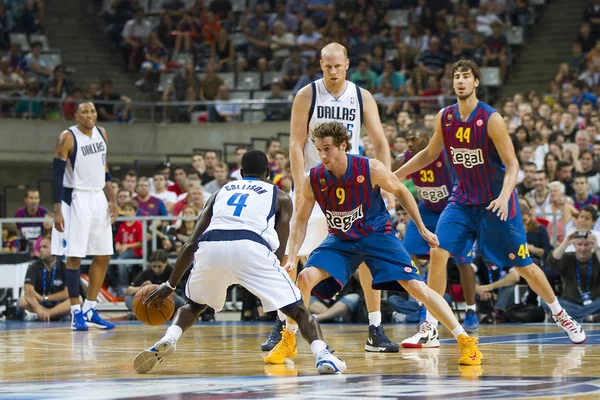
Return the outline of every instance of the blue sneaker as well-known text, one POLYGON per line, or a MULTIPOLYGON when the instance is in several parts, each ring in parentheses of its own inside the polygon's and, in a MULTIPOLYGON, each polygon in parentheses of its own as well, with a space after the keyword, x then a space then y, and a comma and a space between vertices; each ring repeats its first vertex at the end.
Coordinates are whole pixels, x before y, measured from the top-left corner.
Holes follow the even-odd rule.
POLYGON ((102 319, 99 315, 96 309, 90 308, 85 314, 85 319, 88 325, 94 327, 105 330, 115 329, 115 325, 102 319))
POLYGON ((345 362, 334 356, 328 350, 324 350, 317 356, 316 361, 316 367, 319 374, 342 374, 346 371, 347 367, 345 362))
POLYGON ((426 320, 426 315, 427 311, 425 306, 421 306, 419 310, 419 321, 418 325, 421 326, 426 320))
POLYGON ((71 323, 71 327, 73 331, 88 331, 88 326, 85 318, 83 313, 79 310, 75 310, 72 314, 71 323))
POLYGON ((464 320, 462 325, 466 332, 470 333, 475 332, 478 330, 479 325, 477 313, 473 310, 467 310, 464 320))

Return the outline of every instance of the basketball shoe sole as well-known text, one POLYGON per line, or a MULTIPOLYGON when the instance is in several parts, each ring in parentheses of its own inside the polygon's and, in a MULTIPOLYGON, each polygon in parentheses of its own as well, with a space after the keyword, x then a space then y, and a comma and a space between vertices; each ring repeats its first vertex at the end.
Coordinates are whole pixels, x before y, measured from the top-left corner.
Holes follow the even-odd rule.
POLYGON ((173 354, 176 349, 176 344, 173 340, 168 340, 160 341, 153 347, 143 351, 137 355, 133 361, 133 367, 136 372, 142 374, 149 372, 153 369, 157 362, 161 363, 163 359, 173 354))

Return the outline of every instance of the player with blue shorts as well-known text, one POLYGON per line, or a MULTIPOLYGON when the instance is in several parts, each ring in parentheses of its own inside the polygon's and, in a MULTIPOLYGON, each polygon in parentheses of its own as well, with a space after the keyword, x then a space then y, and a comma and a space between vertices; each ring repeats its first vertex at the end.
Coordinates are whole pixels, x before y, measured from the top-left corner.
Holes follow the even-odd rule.
MULTIPOLYGON (((419 214, 417 204, 409 191, 380 161, 346 153, 351 147, 348 133, 342 123, 330 122, 317 126, 312 133, 312 140, 316 147, 321 163, 311 169, 309 175, 297 183, 301 188, 301 196, 292 225, 288 261, 284 268, 289 271, 297 267, 299 250, 306 234, 308 221, 315 202, 319 205, 327 220, 329 235, 312 253, 308 259, 305 268, 298 276, 297 284, 307 302, 312 291, 320 297, 329 298, 341 290, 363 261, 373 276, 372 285, 374 289, 405 290, 416 299, 420 301, 450 329, 460 345, 462 354, 459 364, 478 365, 483 357, 477 347, 477 339, 468 336, 443 298, 424 283, 415 265, 397 237, 389 221, 389 215, 381 195, 381 189, 394 194, 399 200, 414 221, 424 239, 433 247, 437 247, 437 238, 425 226, 419 214)), ((295 334, 284 331, 282 339, 276 347, 287 350, 286 358, 292 358, 297 351, 295 334)))
MULTIPOLYGON (((439 247, 431 250, 430 282, 446 286, 436 277, 445 273, 446 264, 450 256, 463 254, 470 249, 476 239, 482 255, 499 267, 514 267, 530 286, 548 305, 558 326, 566 332, 573 343, 582 343, 587 338, 582 328, 560 305, 542 270, 532 263, 527 246, 527 240, 516 195, 515 186, 519 165, 503 118, 495 109, 477 99, 475 90, 479 86, 481 74, 476 64, 468 60, 459 60, 452 68, 453 86, 458 102, 441 110, 437 115, 435 132, 426 148, 415 156, 395 173, 399 176, 405 176, 423 169, 436 160, 444 149, 451 159, 457 180, 447 206, 442 213, 438 223, 439 247)), ((407 340, 419 342, 424 347, 429 347, 430 341, 437 340, 437 320, 429 313, 418 334, 407 340)))
MULTIPOLYGON (((448 203, 454 182, 453 171, 445 152, 442 152, 434 162, 427 167, 408 176, 413 182, 421 198, 419 205, 419 210, 426 227, 431 231, 436 231, 441 213, 448 203)), ((460 275, 460 280, 466 303, 466 311, 463 326, 467 332, 475 332, 478 328, 478 317, 476 312, 475 293, 475 273, 470 264, 471 258, 470 249, 463 254, 456 254, 455 259, 460 275)), ((425 148, 433 133, 422 124, 414 124, 407 132, 408 150, 394 161, 393 170, 397 169, 407 162, 416 154, 425 148)), ((420 259, 428 259, 430 250, 428 243, 421 238, 415 224, 411 220, 406 229, 403 244, 415 262, 418 263, 420 259)), ((445 294, 447 277, 437 276, 439 285, 433 282, 427 284, 441 295, 445 294)), ((405 342, 403 347, 421 347, 420 343, 405 342)), ((421 323, 425 320, 425 309, 422 309, 421 323)), ((432 347, 440 343, 431 342, 432 347)), ((405 178, 397 176, 401 179, 405 178)))

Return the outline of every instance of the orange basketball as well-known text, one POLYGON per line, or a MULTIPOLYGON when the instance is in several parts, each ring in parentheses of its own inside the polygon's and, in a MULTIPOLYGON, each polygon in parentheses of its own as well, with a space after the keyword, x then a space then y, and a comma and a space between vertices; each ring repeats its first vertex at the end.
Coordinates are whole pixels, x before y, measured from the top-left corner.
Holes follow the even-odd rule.
POLYGON ((174 313, 175 304, 172 296, 165 298, 160 309, 158 307, 158 302, 148 306, 143 303, 144 298, 159 286, 154 284, 152 285, 147 285, 143 287, 135 294, 132 305, 134 313, 139 320, 145 324, 156 326, 164 324, 166 321, 170 320, 174 313))

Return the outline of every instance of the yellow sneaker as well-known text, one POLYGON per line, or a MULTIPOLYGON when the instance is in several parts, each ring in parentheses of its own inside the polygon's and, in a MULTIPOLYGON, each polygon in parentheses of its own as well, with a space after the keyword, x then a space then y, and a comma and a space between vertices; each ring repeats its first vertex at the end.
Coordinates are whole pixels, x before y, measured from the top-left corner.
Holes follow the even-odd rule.
POLYGON ((478 338, 468 336, 464 334, 460 334, 457 339, 462 355, 459 361, 459 365, 480 365, 482 360, 483 356, 477 346, 478 338))
POLYGON ((295 357, 298 353, 296 341, 296 334, 286 329, 282 330, 282 338, 279 342, 264 358, 264 362, 271 364, 283 364, 286 358, 290 359, 295 357))

